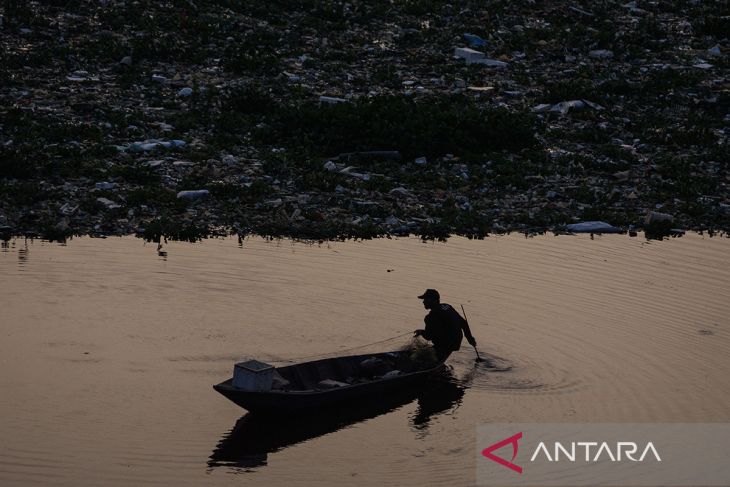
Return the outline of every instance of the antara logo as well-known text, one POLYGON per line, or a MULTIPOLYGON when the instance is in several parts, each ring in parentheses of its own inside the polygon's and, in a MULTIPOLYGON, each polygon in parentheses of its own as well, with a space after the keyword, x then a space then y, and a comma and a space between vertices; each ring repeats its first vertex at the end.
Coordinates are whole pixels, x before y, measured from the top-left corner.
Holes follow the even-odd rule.
MULTIPOLYGON (((587 462, 596 462, 606 459, 612 462, 620 462, 626 460, 637 462, 642 462, 650 453, 656 461, 661 462, 661 458, 652 442, 648 442, 641 451, 640 456, 636 457, 639 447, 636 442, 617 442, 614 447, 607 442, 584 441, 572 442, 564 444, 560 442, 553 442, 553 448, 549 449, 545 442, 541 441, 535 448, 529 461, 534 462, 542 457, 549 462, 567 461, 572 462, 580 461, 583 459, 587 462)), ((519 450, 519 442, 523 437, 523 433, 519 432, 486 448, 482 452, 483 456, 495 462, 520 474, 524 473, 523 468, 514 462, 519 450), (508 445, 512 445, 512 456, 509 461, 492 453, 508 445)))
POLYGON ((482 451, 482 455, 489 459, 498 463, 522 475, 523 468, 519 466, 513 463, 513 462, 517 455, 519 447, 518 441, 523 437, 523 433, 519 431, 519 433, 498 442, 486 448, 482 451), (509 461, 495 455, 492 452, 505 446, 508 444, 512 444, 513 454, 511 460, 509 461))

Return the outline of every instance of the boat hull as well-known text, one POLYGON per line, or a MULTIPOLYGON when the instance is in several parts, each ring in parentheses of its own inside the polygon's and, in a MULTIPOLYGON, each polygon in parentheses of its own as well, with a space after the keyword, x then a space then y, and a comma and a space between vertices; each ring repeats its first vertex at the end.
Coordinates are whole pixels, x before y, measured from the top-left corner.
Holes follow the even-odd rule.
MULTIPOLYGON (((363 399, 374 400, 407 389, 415 388, 422 384, 435 374, 439 373, 445 367, 443 363, 439 363, 432 367, 387 378, 382 378, 363 383, 323 390, 293 391, 279 391, 275 390, 262 392, 241 390, 233 386, 232 378, 213 386, 215 390, 239 406, 251 412, 262 413, 277 413, 289 411, 295 411, 312 410, 352 401, 358 401, 363 399)), ((364 356, 342 358, 360 360, 364 356)), ((289 367, 303 367, 308 364, 301 364, 289 367)))

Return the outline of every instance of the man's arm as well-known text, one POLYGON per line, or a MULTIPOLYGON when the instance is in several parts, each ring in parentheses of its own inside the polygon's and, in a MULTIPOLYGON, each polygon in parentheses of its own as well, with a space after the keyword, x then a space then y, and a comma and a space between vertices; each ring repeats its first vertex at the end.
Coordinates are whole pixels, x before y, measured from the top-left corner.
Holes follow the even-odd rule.
POLYGON ((421 336, 427 340, 432 341, 433 322, 434 318, 430 312, 429 314, 424 317, 425 329, 415 330, 414 335, 417 336, 421 336))
POLYGON ((471 333, 468 323, 466 320, 462 319, 462 329, 467 340, 470 344, 470 345, 474 346, 478 345, 475 339, 471 333))
POLYGON ((465 337, 470 345, 475 346, 477 343, 470 330, 470 328, 467 320, 452 307, 453 312, 458 316, 460 325, 465 337))

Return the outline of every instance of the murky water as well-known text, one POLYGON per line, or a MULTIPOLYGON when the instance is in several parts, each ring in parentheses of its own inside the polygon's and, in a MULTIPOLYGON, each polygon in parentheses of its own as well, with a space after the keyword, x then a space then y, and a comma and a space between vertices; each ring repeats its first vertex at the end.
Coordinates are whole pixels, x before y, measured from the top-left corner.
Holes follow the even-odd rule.
POLYGON ((585 237, 493 237, 484 241, 450 240, 448 244, 424 244, 413 238, 316 246, 249 239, 240 247, 234 239, 211 240, 200 244, 170 243, 159 256, 156 247, 133 238, 75 239, 66 245, 14 240, 0 251, 0 485, 200 485, 230 483, 265 485, 473 485, 475 425, 487 422, 592 421, 730 421, 730 239, 688 235, 683 238, 654 243, 623 236, 585 237), (362 347, 421 327, 424 310, 416 296, 429 286, 439 289, 445 302, 464 305, 479 347, 490 363, 475 366, 473 349, 465 347, 450 358, 450 374, 413 395, 386 400, 377 407, 357 408, 316 420, 292 416, 281 422, 257 421, 214 391, 211 385, 230 377, 234 361, 252 357, 271 362, 336 353, 360 353, 397 348, 408 341, 406 337, 362 347))

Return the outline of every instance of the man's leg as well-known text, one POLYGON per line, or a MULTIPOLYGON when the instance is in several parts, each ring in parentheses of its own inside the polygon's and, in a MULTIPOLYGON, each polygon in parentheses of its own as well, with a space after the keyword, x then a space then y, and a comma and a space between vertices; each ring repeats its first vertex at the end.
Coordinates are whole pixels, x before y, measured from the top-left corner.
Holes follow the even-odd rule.
POLYGON ((435 348, 436 356, 439 362, 442 362, 446 360, 450 355, 452 353, 451 350, 444 349, 436 347, 435 348))

